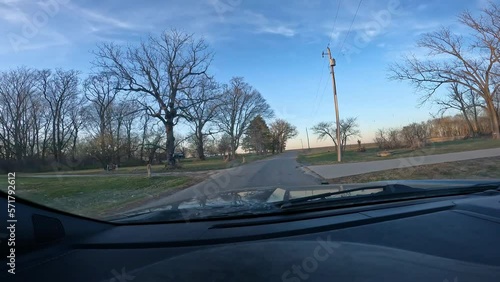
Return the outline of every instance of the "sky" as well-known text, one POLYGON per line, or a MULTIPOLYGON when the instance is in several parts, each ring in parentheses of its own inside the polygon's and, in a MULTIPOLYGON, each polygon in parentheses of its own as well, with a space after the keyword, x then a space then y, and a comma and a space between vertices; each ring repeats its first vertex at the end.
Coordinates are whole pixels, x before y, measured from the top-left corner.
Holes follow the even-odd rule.
POLYGON ((306 127, 309 133, 310 147, 334 145, 331 140, 318 141, 310 128, 320 121, 335 121, 332 84, 327 58, 321 56, 329 45, 336 62, 335 72, 340 118, 357 117, 361 134, 359 139, 365 143, 372 143, 376 129, 399 127, 409 123, 427 120, 437 109, 428 104, 419 107, 419 94, 406 82, 388 80, 390 64, 399 61, 404 53, 425 57, 426 51, 415 47, 415 42, 423 33, 435 31, 442 26, 451 27, 454 32, 463 33, 467 32, 457 21, 457 15, 468 8, 474 14, 487 5, 487 0, 454 0, 432 1, 404 0, 291 0, 283 1, 231 0, 136 1, 128 0, 93 1, 71 0, 0 0, 0 71, 23 66, 38 68, 62 68, 79 70, 84 75, 91 72, 93 53, 97 44, 105 42, 135 45, 149 35, 158 35, 163 31, 175 28, 205 39, 215 55, 209 71, 219 82, 226 83, 234 76, 241 76, 261 93, 274 110, 276 118, 283 118, 297 127, 299 135, 288 143, 287 149, 307 147, 306 127))

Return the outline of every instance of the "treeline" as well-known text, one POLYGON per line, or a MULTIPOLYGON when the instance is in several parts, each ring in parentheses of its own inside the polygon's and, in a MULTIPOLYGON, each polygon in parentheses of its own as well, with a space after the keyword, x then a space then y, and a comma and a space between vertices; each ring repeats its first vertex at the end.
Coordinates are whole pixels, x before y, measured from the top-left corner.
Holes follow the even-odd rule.
MULTIPOLYGON (((137 46, 108 44, 99 45, 95 52, 94 73, 84 78, 77 70, 42 70, 25 67, 0 72, 0 168, 6 171, 34 171, 92 167, 105 167, 109 164, 130 165, 164 161, 167 165, 176 166, 176 152, 189 152, 203 161, 207 150, 210 155, 218 154, 225 155, 228 160, 234 159, 243 139, 247 140, 245 150, 261 152, 259 142, 265 142, 254 136, 251 122, 257 119, 273 119, 274 113, 260 92, 240 77, 235 77, 226 83, 219 83, 208 73, 212 55, 204 41, 187 34, 172 30, 164 33, 159 38, 151 37, 137 46), (175 129, 181 123, 191 130, 182 135, 175 129)), ((281 132, 279 125, 283 123, 292 128, 287 122, 278 119, 272 123, 269 134, 274 146, 268 147, 270 151, 279 152, 285 148, 287 138, 293 134, 281 132)))
POLYGON ((276 153, 281 153, 285 150, 287 141, 293 137, 297 136, 298 132, 295 127, 286 121, 281 119, 277 119, 268 126, 267 125, 265 120, 259 115, 251 121, 242 142, 242 147, 245 151, 259 154, 276 153))
POLYGON ((491 121, 487 116, 483 115, 476 116, 473 123, 463 115, 458 115, 454 116, 447 116, 438 118, 434 118, 426 122, 416 123, 412 123, 401 128, 379 129, 376 133, 374 141, 380 149, 410 148, 414 149, 421 148, 429 144, 432 139, 464 139, 482 136, 491 136, 491 121))

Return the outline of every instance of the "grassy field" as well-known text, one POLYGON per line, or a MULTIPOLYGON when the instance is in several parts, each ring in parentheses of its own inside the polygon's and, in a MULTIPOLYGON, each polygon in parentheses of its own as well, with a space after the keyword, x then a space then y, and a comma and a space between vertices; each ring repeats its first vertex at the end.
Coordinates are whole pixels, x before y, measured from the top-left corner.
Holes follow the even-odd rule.
MULTIPOLYGON (((356 162, 373 161, 385 159, 401 158, 415 156, 415 155, 419 156, 457 152, 483 149, 496 148, 500 147, 500 140, 484 139, 471 139, 467 140, 460 140, 441 142, 436 142, 422 149, 415 150, 409 149, 404 149, 390 150, 391 155, 386 157, 380 157, 376 155, 380 151, 374 144, 366 145, 366 152, 358 152, 354 149, 358 146, 351 146, 351 150, 347 150, 343 156, 343 162, 356 162)), ((334 147, 327 147, 301 151, 297 161, 306 165, 314 165, 333 164, 337 163, 337 155, 334 147)))
POLYGON ((488 158, 438 164, 418 166, 407 168, 389 170, 333 179, 328 180, 329 183, 360 183, 385 180, 430 179, 484 179, 493 178, 500 179, 500 157, 495 157, 491 158, 488 158))
MULTIPOLYGON (((92 218, 100 218, 114 214, 158 197, 173 193, 192 184, 194 180, 183 176, 176 176, 154 177, 148 178, 143 176, 109 177, 66 177, 34 178, 24 178, 18 176, 16 179, 16 195, 25 199, 51 207, 60 210, 92 218)), ((0 189, 5 191, 7 187, 3 185, 0 189)))
MULTIPOLYGON (((204 161, 193 159, 184 159, 180 161, 180 168, 167 170, 164 165, 152 165, 153 178, 146 178, 146 166, 128 167, 120 167, 117 171, 107 172, 101 169, 93 169, 73 171, 64 171, 41 173, 35 174, 40 177, 27 177, 33 174, 18 174, 16 181, 16 195, 25 199, 35 202, 60 210, 92 218, 104 218, 135 207, 152 200, 172 194, 201 181, 206 178, 209 170, 223 169, 262 159, 271 156, 244 155, 245 161, 242 156, 231 162, 225 162, 221 157, 209 158, 204 161), (180 175, 170 176, 154 176, 154 174, 163 172, 181 172, 180 175), (93 174, 99 175, 94 177, 88 176, 93 174), (63 177, 55 177, 59 174, 63 177)), ((6 190, 7 186, 0 186, 0 190, 6 190)))
MULTIPOLYGON (((171 169, 166 169, 164 164, 152 165, 152 173, 175 172, 179 172, 202 171, 223 169, 241 165, 243 162, 243 156, 245 159, 245 163, 247 163, 273 156, 271 155, 261 155, 250 154, 246 155, 239 155, 236 160, 230 162, 226 162, 220 157, 210 157, 203 161, 194 158, 186 159, 180 159, 179 168, 171 169)), ((71 170, 65 171, 44 172, 39 174, 54 175, 56 174, 63 175, 67 174, 72 175, 105 174, 146 174, 147 170, 145 165, 141 166, 121 167, 114 171, 107 172, 102 169, 71 170)))

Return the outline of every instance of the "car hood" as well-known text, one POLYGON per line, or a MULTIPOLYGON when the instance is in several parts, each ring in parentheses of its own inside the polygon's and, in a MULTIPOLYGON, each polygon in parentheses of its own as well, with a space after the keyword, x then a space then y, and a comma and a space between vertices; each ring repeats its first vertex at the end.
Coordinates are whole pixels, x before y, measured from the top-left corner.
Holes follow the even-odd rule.
MULTIPOLYGON (((499 183, 500 179, 491 179, 487 180, 396 180, 349 184, 336 184, 286 187, 282 186, 254 187, 239 189, 232 189, 209 194, 200 194, 196 196, 183 199, 177 199, 173 196, 171 201, 167 200, 161 205, 145 209, 140 209, 121 215, 119 218, 155 212, 174 210, 184 210, 235 207, 245 203, 246 208, 253 206, 261 208, 267 204, 270 206, 274 203, 279 202, 326 193, 345 191, 365 187, 381 187, 398 184, 420 189, 434 189, 455 187, 457 188, 485 184, 499 183)), ((361 195, 368 193, 359 190, 350 194, 350 196, 361 195)))

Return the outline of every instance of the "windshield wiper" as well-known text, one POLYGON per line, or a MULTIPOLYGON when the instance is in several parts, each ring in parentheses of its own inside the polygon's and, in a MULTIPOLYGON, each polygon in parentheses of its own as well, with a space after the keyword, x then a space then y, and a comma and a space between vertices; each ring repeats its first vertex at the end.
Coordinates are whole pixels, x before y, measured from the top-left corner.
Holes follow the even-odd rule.
POLYGON ((483 183, 473 185, 465 186, 417 188, 406 185, 398 184, 379 185, 362 187, 335 192, 324 193, 275 203, 280 209, 288 209, 305 208, 309 207, 335 203, 335 206, 341 206, 344 204, 360 204, 375 203, 383 201, 402 200, 431 197, 442 196, 466 194, 476 193, 499 188, 500 183, 483 183), (368 194, 350 195, 354 192, 365 191, 373 190, 377 192, 368 194), (342 196, 340 197, 328 198, 334 196, 342 196), (349 196, 341 197, 346 194, 349 196))
POLYGON ((422 191, 423 189, 400 184, 390 184, 388 185, 379 185, 362 187, 351 189, 334 192, 330 192, 309 196, 293 199, 281 202, 280 208, 286 208, 301 203, 309 202, 313 200, 326 200, 326 198, 334 196, 341 196, 346 195, 350 197, 356 197, 356 195, 352 196, 352 192, 367 191, 373 190, 375 192, 365 195, 357 195, 360 196, 372 196, 375 194, 385 193, 422 191))

